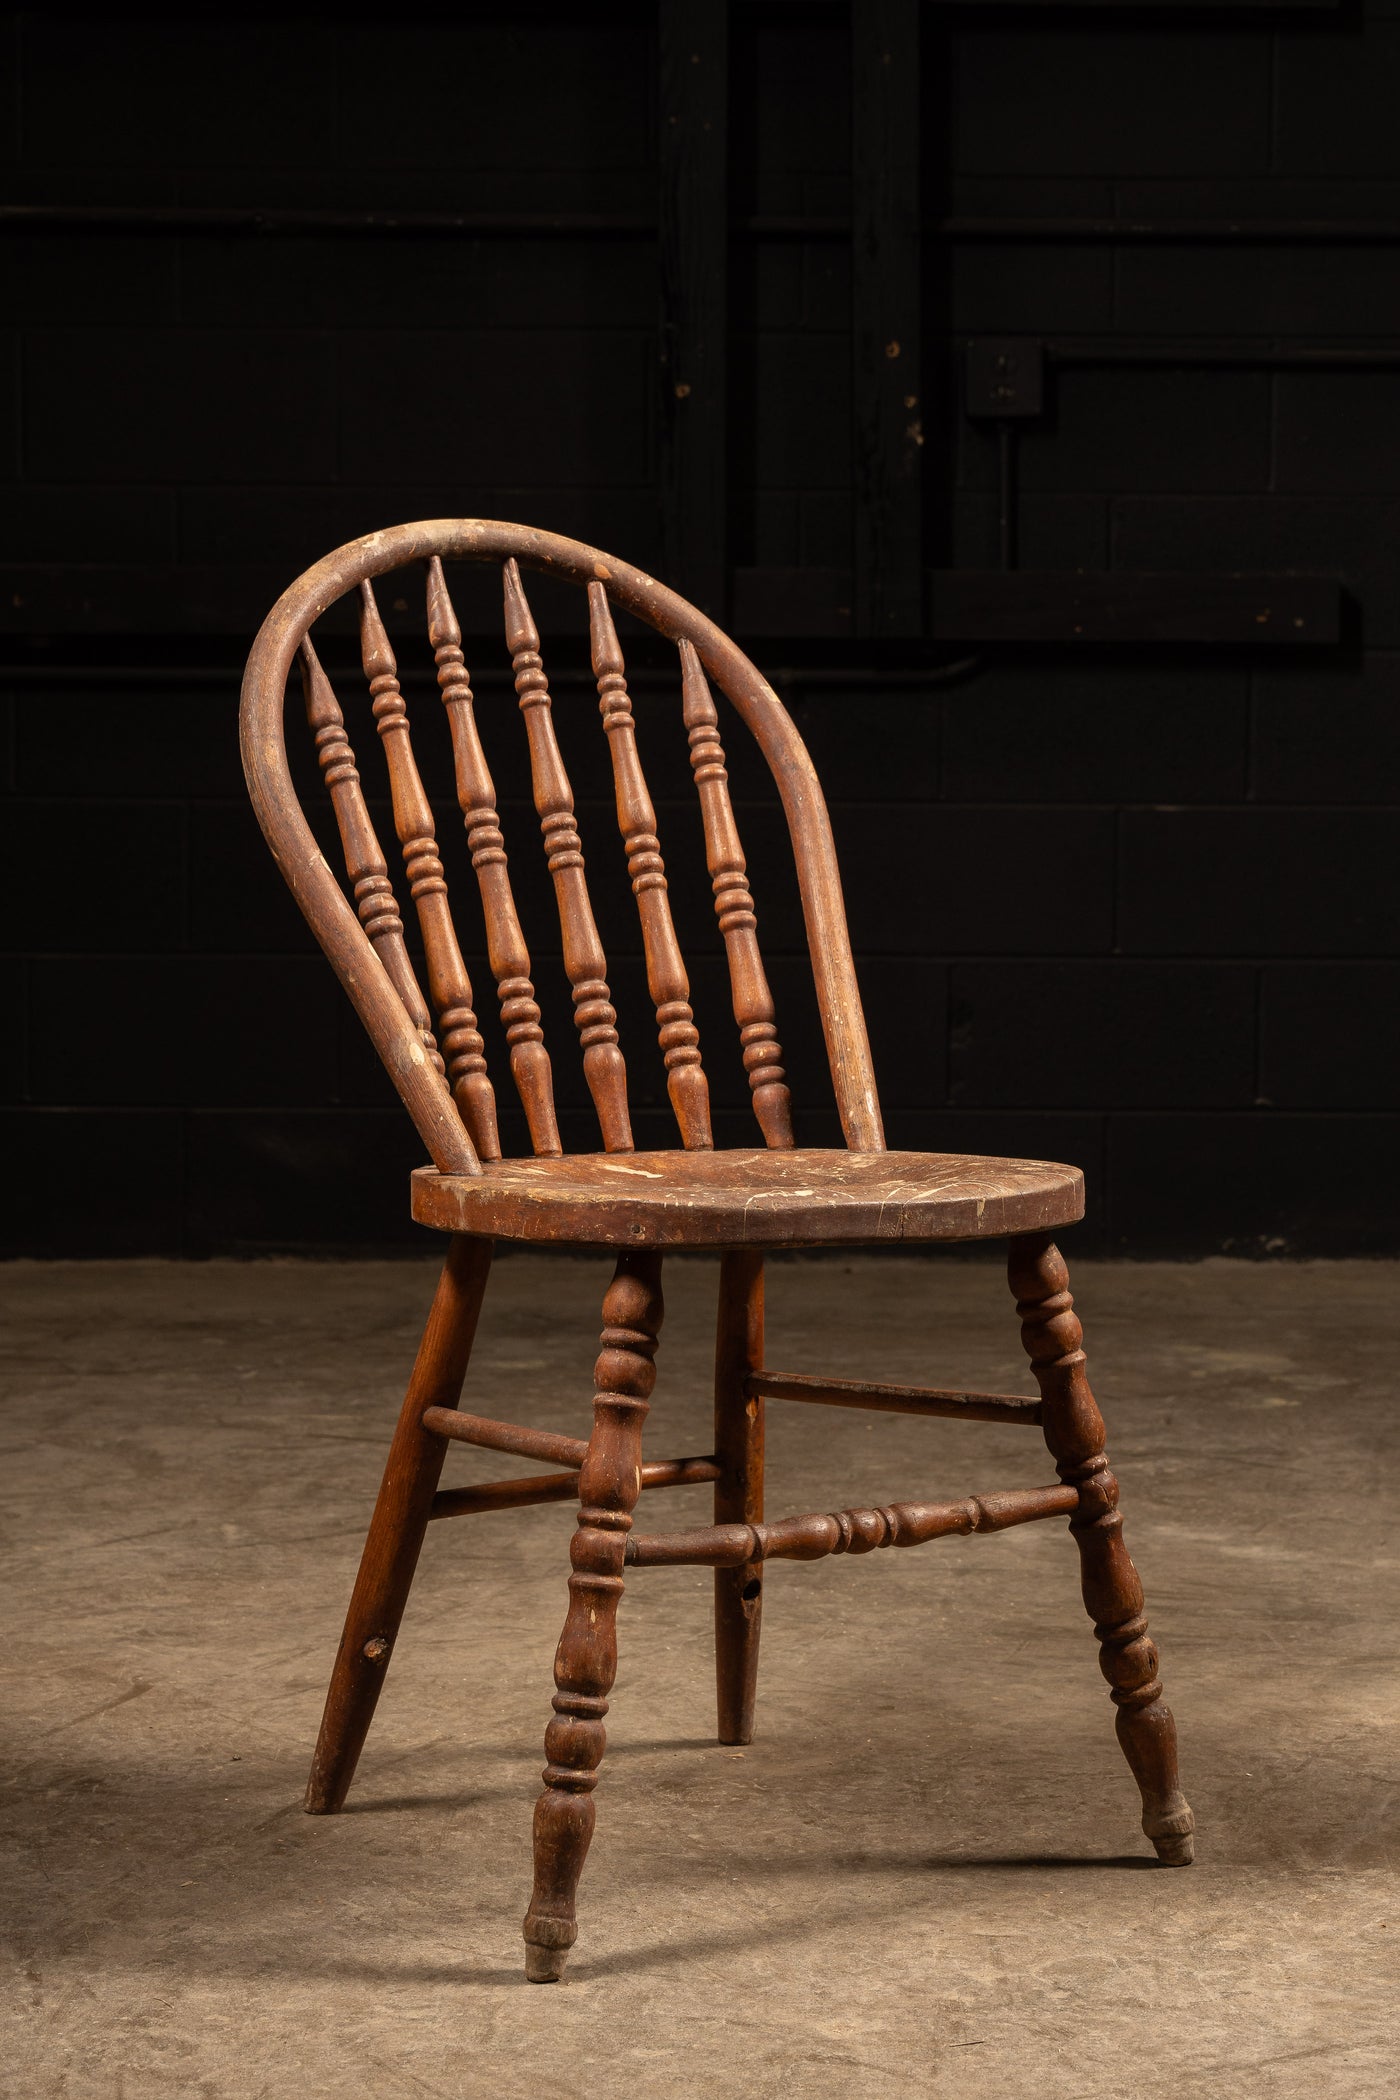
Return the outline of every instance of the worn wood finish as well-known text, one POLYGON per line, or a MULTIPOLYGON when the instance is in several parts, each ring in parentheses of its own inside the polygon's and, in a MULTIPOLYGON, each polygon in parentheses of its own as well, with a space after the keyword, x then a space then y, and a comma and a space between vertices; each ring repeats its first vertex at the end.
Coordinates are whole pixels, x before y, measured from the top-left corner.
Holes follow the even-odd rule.
POLYGON ((1070 1514, 1079 1507, 1078 1488, 1070 1485, 991 1494, 943 1503, 897 1502, 886 1506, 798 1516, 772 1524, 719 1524, 666 1534, 634 1535, 627 1540, 625 1565, 699 1565, 746 1569, 768 1559, 816 1560, 836 1554, 860 1555, 889 1546, 908 1547, 947 1535, 997 1531, 1058 1514, 1070 1514))
POLYGON ((516 909, 496 806, 495 790, 477 729, 473 698, 461 645, 461 634, 439 559, 435 554, 427 564, 427 616, 441 696, 450 724, 457 796, 484 911, 489 962, 496 985, 513 1079, 527 1119, 534 1153, 555 1156, 562 1152, 555 1114, 551 1068, 532 980, 530 957, 516 909))
POLYGON ((586 1078, 596 1109, 606 1152, 632 1151, 625 1071, 607 977, 607 966, 589 898, 572 792, 554 731, 551 699, 542 664, 539 639, 520 580, 518 565, 511 559, 503 568, 506 633, 520 706, 526 722, 534 796, 558 910, 566 974, 571 986, 586 1078))
POLYGON ((785 1400, 922 1416, 993 1422, 1041 1423, 1042 1403, 1029 1397, 972 1392, 948 1391, 784 1373, 761 1368, 749 1374, 744 1389, 751 1395, 785 1400))
POLYGON ((623 1252, 604 1300, 601 1345, 595 1368, 594 1426, 579 1482, 580 1509, 571 1552, 570 1603, 556 1657, 554 1715, 546 1734, 545 1790, 536 1807, 534 1831, 535 1883, 524 1923, 527 1975, 536 1982, 558 1980, 576 1935, 575 1892, 594 1827, 593 1791, 606 1740, 603 1722, 617 1665, 615 1621, 623 1586, 621 1571, 640 1482, 642 1430, 656 1376, 654 1360, 663 1312, 660 1257, 653 1253, 623 1252))
MULTIPOLYGON (((753 1391, 750 1379, 762 1364, 764 1340, 764 1274, 762 1253, 738 1249, 722 1256, 715 1354, 714 1409, 715 1455, 720 1467, 714 1494, 715 1526, 760 1524, 763 1518, 765 1427, 764 1399, 753 1391)), ((758 1560, 715 1569, 715 1620, 718 1732, 721 1743, 746 1744, 753 1738, 762 1605, 762 1570, 758 1560)))
POLYGON ((305 1802, 309 1813, 333 1812, 343 1805, 383 1683, 422 1544, 447 1446, 446 1440, 423 1427, 423 1415, 429 1407, 453 1407, 464 1381, 491 1264, 492 1246, 487 1240, 453 1239, 448 1252, 390 1449, 330 1683, 305 1802))
POLYGON ((700 799, 708 865, 718 926, 725 944, 733 1006, 755 1113, 768 1145, 788 1149, 793 1145, 790 1098, 777 1034, 775 1009, 757 941, 755 913, 729 791, 725 756, 718 732, 718 714, 695 647, 686 640, 680 646, 684 722, 689 736, 691 765, 700 799))
POLYGON ((477 1026, 473 992, 452 919, 443 867, 437 848, 433 815, 413 754, 406 708, 399 685, 396 660, 381 618, 371 581, 361 582, 361 645, 362 663, 389 772, 393 815, 409 886, 422 933, 430 993, 439 1023, 447 1079, 481 1160, 500 1158, 494 1093, 487 1072, 482 1039, 477 1026))
MULTIPOLYGON (((433 1519, 577 1499, 578 1491, 578 1470, 564 1473, 482 1483, 463 1488, 441 1489, 435 1495, 428 1515, 433 1519)), ((713 1457, 700 1456, 671 1460, 647 1462, 641 1466, 641 1491, 706 1484, 718 1478, 719 1468, 713 1457)))
MULTIPOLYGON (((248 664, 242 722, 244 761, 256 810, 285 876, 374 1039, 434 1162, 413 1175, 414 1217, 454 1236, 380 1491, 328 1699, 306 1805, 324 1811, 344 1802, 429 1521, 578 1499, 569 1597, 535 1828, 535 1884, 525 1923, 528 1976, 556 1980, 576 1934, 575 1894, 592 1827, 625 1566, 697 1565, 715 1569, 718 1733, 726 1743, 752 1739, 764 1562, 814 1560, 1069 1514, 1123 1747, 1143 1793, 1145 1830, 1167 1863, 1191 1858, 1192 1818, 1177 1786, 1174 1736, 1118 1511, 1064 1270, 1050 1234, 1083 1213, 1082 1175, 1059 1163, 886 1151, 826 811, 810 760, 776 697, 725 635, 653 579, 577 542, 489 521, 444 520, 368 537, 308 570, 268 617, 248 664), (952 1241, 1010 1238, 1010 1270, 1040 1399, 769 1370, 763 1363, 764 1248, 952 1241), (634 1151, 615 1018, 544 668, 518 564, 553 573, 586 590, 594 673, 680 1151, 634 1151), (943 1502, 894 1502, 764 1522, 765 1398, 968 1421, 1041 1423, 1061 1485, 943 1502), (605 1149, 563 1157, 543 1029, 443 560, 447 556, 502 565, 506 629, 587 1079, 605 1149), (701 806, 707 863, 762 1148, 715 1151, 700 1050, 612 608, 646 621, 679 647, 683 726, 701 806), (619 1249, 606 1299, 590 1438, 503 1422, 457 1406, 494 1237, 619 1249), (784 799, 845 1149, 796 1148, 776 1022, 729 790, 712 680, 756 738, 784 799), (374 601, 373 578, 411 562, 426 563, 428 627, 515 1083, 526 1111, 535 1157, 501 1161, 490 1084, 392 652, 374 601), (720 1251, 714 1454, 643 1462, 640 1450, 662 1310, 659 1264, 666 1246, 720 1251), (411 965, 389 871, 371 825, 344 722, 307 630, 347 590, 360 593, 362 649, 445 1057, 411 965), (354 908, 326 864, 293 794, 283 739, 284 688, 299 650, 312 730, 340 832, 354 908), (637 1536, 631 1515, 641 1492, 702 1482, 714 1486, 713 1524, 637 1536), (563 1467, 528 1477, 440 1488, 442 1457, 454 1440, 563 1467)), ((879 20, 909 17, 904 0, 880 0, 879 20)))
POLYGON ((424 1428, 451 1441, 461 1441, 481 1447, 578 1468, 582 1463, 587 1450, 586 1440, 527 1428, 440 1406, 425 1409, 422 1419, 424 1428))
POLYGON ((402 921, 385 858, 366 806, 362 784, 339 704, 308 635, 299 645, 307 722, 314 736, 320 770, 330 796, 360 923, 393 984, 417 1038, 439 1073, 446 1072, 432 1029, 429 1011, 407 952, 402 921))
POLYGON ((283 595, 260 629, 245 672, 241 730, 244 765, 255 810, 283 873, 357 1006, 437 1165, 450 1169, 466 1150, 460 1116, 443 1125, 444 1091, 421 1079, 405 1046, 405 1020, 373 969, 366 974, 340 892, 300 811, 287 762, 282 715, 287 675, 302 637, 330 606, 365 579, 436 557, 532 567, 581 586, 604 581, 611 601, 672 640, 692 644, 708 679, 724 693, 758 743, 780 794, 793 848, 808 944, 835 1097, 846 1143, 857 1151, 882 1148, 883 1131, 826 804, 810 757, 777 695, 729 635, 655 578, 594 547, 522 525, 479 519, 438 519, 397 527, 348 543, 308 569, 283 595))
POLYGON ((983 1239, 1072 1222, 1083 1214, 1083 1182, 1077 1169, 1053 1163, 900 1152, 860 1154, 802 1148, 787 1151, 636 1153, 621 1161, 586 1154, 557 1161, 509 1159, 478 1180, 420 1168, 413 1177, 413 1214, 420 1222, 445 1230, 481 1232, 504 1238, 596 1244, 729 1247, 983 1239))
POLYGON ((1079 1507, 1070 1527, 1080 1548, 1083 1596, 1100 1646, 1100 1663, 1117 1710, 1116 1733, 1143 1796, 1143 1828, 1165 1865, 1188 1865, 1194 1857, 1194 1817, 1178 1785, 1176 1723, 1163 1699, 1156 1648, 1149 1635, 1141 1582, 1124 1543, 1118 1484, 1106 1457, 1104 1424, 1086 1377, 1081 1325, 1074 1310, 1065 1261, 1049 1236, 1036 1235, 1012 1241, 1007 1272, 1022 1323, 1022 1339, 1042 1394, 1044 1436, 1061 1479, 1078 1491, 1079 1507))
POLYGON ((641 925, 649 991, 655 1009, 669 1098, 686 1149, 713 1148, 708 1089, 689 994, 689 982, 672 921, 664 863, 656 833, 656 817, 640 763, 632 707, 625 680, 625 666, 603 585, 597 581, 588 586, 591 652, 604 728, 609 742, 619 828, 624 842, 629 874, 641 925))

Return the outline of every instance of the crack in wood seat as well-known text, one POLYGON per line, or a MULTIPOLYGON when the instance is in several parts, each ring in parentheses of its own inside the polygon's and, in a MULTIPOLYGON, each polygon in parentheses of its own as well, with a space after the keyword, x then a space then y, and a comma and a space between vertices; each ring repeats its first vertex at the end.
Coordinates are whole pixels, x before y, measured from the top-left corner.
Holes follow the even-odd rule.
POLYGON ((575 1894, 591 1837, 624 1582, 673 1565, 713 1568, 718 1737, 728 1744, 752 1739, 766 1564, 865 1554, 1067 1516, 1123 1750, 1142 1795, 1142 1827, 1165 1864, 1190 1861, 1195 1823, 1177 1781, 1175 1724, 1165 1702, 1063 1260, 1051 1235, 1083 1214, 1079 1169, 1040 1161, 887 1150, 827 807, 810 756, 777 695, 727 634, 658 580, 598 549, 529 526, 448 518, 375 532, 328 555, 294 582, 263 623, 245 672, 241 738, 251 798, 278 865, 372 1039, 432 1162, 412 1176, 413 1216, 447 1235, 447 1255, 386 1463, 326 1700, 305 1806, 315 1814, 342 1807, 372 1719, 429 1524, 560 1501, 577 1504, 524 1934, 528 1978, 557 1981, 577 1933, 575 1894), (1009 1277, 1039 1398, 835 1378, 764 1362, 765 1249, 952 1242, 1006 1239, 1009 1277), (842 1406, 1041 1429, 1056 1483, 764 1518, 765 1407, 842 1406), (460 1404, 496 1238, 614 1249, 587 1437, 518 1424, 460 1404), (728 773, 718 697, 767 763, 788 829, 842 1149, 796 1146, 788 1075, 728 773), (663 735, 682 736, 700 813, 716 960, 722 958, 755 1128, 755 1148, 715 1150, 706 1058, 668 893, 681 871, 665 860, 642 757, 663 735), (539 833, 556 923, 544 936, 572 1022, 549 1047, 485 744, 506 726, 473 692, 447 564, 497 568, 503 632, 539 833), (662 1318, 662 1257, 668 1248, 720 1250, 712 1452, 667 1459, 642 1454, 662 1318), (626 1066, 590 882, 609 863, 631 892, 676 1150, 636 1149, 626 1066), (394 613, 421 594, 426 632, 411 643, 428 693, 417 727, 450 767, 471 875, 459 920, 409 722, 409 704, 374 585, 392 573, 394 613), (597 706, 555 706, 524 572, 574 585, 583 603, 597 706), (283 722, 289 683, 299 688, 345 871, 334 874, 295 793, 283 722), (354 608, 365 687, 354 724, 311 635, 342 598, 354 608), (616 829, 577 812, 564 749, 573 736, 602 735, 615 791, 616 829), (674 648, 673 673, 641 708, 631 694, 614 611, 629 615, 674 648), (643 1493, 712 1483, 713 1525, 639 1534, 632 1515, 643 1493), (601 1148, 566 1155, 554 1098, 554 1058, 577 1057, 601 1148), (563 1470, 439 1487, 446 1453, 467 1445, 561 1466, 563 1470), (509 1159, 500 1088, 515 1094, 532 1157, 509 1159), (504 1058, 480 1026, 473 975, 498 1005, 504 1058), (376 802, 388 807, 400 862, 382 846, 376 802), (362 778, 357 750, 377 753, 377 784, 362 778))
POLYGON ((420 1169, 412 1177, 412 1213, 420 1223, 446 1231, 522 1240, 624 1246, 773 1247, 974 1240, 1055 1229, 1080 1220, 1084 1209, 1083 1174, 1074 1167, 1031 1160, 895 1151, 860 1153, 831 1149, 798 1148, 782 1151, 633 1152, 624 1158, 599 1154, 495 1162, 477 1177, 420 1169))

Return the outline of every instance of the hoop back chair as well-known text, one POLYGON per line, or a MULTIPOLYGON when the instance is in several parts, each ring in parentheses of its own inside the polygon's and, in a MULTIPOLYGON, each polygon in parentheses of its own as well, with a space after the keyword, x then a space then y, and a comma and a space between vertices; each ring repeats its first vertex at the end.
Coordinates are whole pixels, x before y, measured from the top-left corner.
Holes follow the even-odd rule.
POLYGON ((625 1571, 671 1564, 714 1568, 719 1740, 740 1745, 752 1738, 764 1562, 811 1560, 1065 1516, 1080 1549, 1083 1595, 1115 1706, 1118 1738, 1143 1797, 1143 1830, 1167 1865, 1192 1860, 1194 1820, 1178 1786, 1176 1737, 1122 1524, 1064 1263, 1051 1234, 1083 1215, 1079 1171, 1045 1162, 886 1151, 826 806, 809 755, 779 699, 731 639, 680 597, 635 568, 568 538, 497 521, 436 520, 368 535, 322 559, 285 592, 257 635, 242 690, 242 751, 253 804, 279 867, 368 1030, 432 1160, 412 1175, 412 1215, 449 1235, 446 1260, 389 1453, 327 1698, 305 1806, 316 1814, 342 1807, 375 1708, 429 1520, 577 1497, 578 1511, 534 1839, 535 1881, 524 1925, 528 1977, 557 1980, 576 1936, 575 1892, 591 1836, 625 1571), (1009 1240, 1008 1272, 1039 1397, 918 1389, 773 1370, 763 1360, 763 1261, 765 1248, 981 1240, 1009 1240), (1042 1427, 1058 1483, 948 1502, 907 1501, 764 1521, 764 1400, 775 1399, 1042 1427), (634 1151, 623 1057, 574 809, 521 568, 559 576, 585 591, 593 666, 678 1150, 634 1151), (704 1063, 611 607, 634 614, 677 646, 681 706, 735 1019, 761 1145, 715 1150, 704 1063), (444 561, 498 564, 503 574, 504 620, 585 1077, 602 1148, 564 1155, 538 1003, 446 574, 444 561), (495 1239, 614 1248, 588 1436, 563 1436, 476 1416, 459 1406, 495 1239), (789 829, 844 1148, 795 1148, 775 1008, 763 965, 711 685, 721 689, 773 772, 789 829), (415 566, 425 576, 427 622, 513 1082, 527 1121, 533 1157, 502 1159, 494 1088, 374 579, 415 566), (713 1453, 644 1462, 641 1450, 662 1316, 661 1267, 667 1247, 720 1251, 713 1453), (345 593, 358 593, 361 647, 408 889, 421 933, 426 991, 411 961, 388 860, 375 833, 342 712, 311 641, 311 627, 345 593), (284 694, 298 669, 353 903, 323 857, 294 791, 283 737, 284 694), (468 1488, 438 1488, 451 1440, 542 1461, 562 1470, 468 1488), (641 1492, 712 1481, 713 1525, 639 1534, 632 1516, 641 1492))

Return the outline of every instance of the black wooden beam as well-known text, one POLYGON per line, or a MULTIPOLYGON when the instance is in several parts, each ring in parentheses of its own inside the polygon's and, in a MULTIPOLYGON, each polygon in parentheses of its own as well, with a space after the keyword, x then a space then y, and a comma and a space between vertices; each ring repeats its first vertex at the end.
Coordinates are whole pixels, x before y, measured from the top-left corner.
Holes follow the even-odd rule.
POLYGON ((664 579, 714 618, 726 617, 727 514, 726 347, 727 317, 727 114, 728 0, 659 0, 659 165, 661 430, 659 467, 662 567, 664 579))
MULTIPOLYGON (((927 639, 943 643, 1114 643, 1289 646, 1334 644, 1339 637, 1341 588, 1337 578, 1319 575, 1182 573, 929 570, 927 574, 927 639)), ((734 631, 749 638, 854 637, 852 575, 841 569, 738 569, 734 579, 734 631)))
POLYGON ((854 440, 854 618, 858 634, 917 635, 922 625, 922 385, 920 343, 920 148, 919 0, 855 0, 852 9, 852 329, 854 440))

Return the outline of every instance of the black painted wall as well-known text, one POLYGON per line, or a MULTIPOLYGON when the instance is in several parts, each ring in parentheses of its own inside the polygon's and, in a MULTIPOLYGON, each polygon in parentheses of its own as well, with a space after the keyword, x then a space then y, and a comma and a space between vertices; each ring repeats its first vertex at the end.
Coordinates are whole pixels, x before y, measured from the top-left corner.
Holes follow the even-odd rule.
MULTIPOLYGON (((1400 251, 1379 238, 986 241, 939 236, 943 217, 1400 223, 1400 0, 1328 8, 930 8, 924 13, 924 488, 930 566, 997 566, 996 436, 961 412, 961 344, 972 335, 1229 342, 1242 363, 1063 371, 1019 443, 1019 559, 1026 568, 1330 573, 1346 587, 1342 642, 1330 648, 873 643, 773 632, 751 646, 790 696, 831 798, 892 1143, 1068 1157, 1088 1170, 1092 1206, 1080 1245, 1132 1254, 1400 1250, 1400 369, 1269 369, 1290 346, 1383 352, 1400 343, 1400 251)), ((459 239, 39 231, 5 234, 3 597, 7 1023, 3 1036, 6 1244, 15 1253, 189 1252, 409 1244, 404 1176, 418 1146, 272 868, 246 806, 236 752, 236 679, 248 638, 278 587, 330 545, 381 523, 451 513, 514 516, 578 534, 647 565, 658 560, 657 237, 645 227, 594 236, 459 239)), ((654 10, 605 6, 305 14, 9 17, 4 187, 17 203, 582 211, 650 218, 657 178, 654 10)), ((850 570, 852 458, 848 246, 752 234, 753 215, 838 216, 849 208, 849 14, 844 6, 736 6, 731 10, 730 561, 743 570, 850 570)), ((735 747, 752 874, 810 1137, 834 1132, 773 798, 735 747)), ((508 690, 484 608, 472 652, 574 1141, 587 1143, 508 690)), ((674 886, 704 902, 677 715, 660 683, 638 679, 674 886)), ((621 868, 592 702, 565 678, 558 698, 591 864, 615 888, 621 868)), ((664 1132, 631 928, 621 892, 604 909, 645 1136, 664 1132)), ((691 945, 725 1141, 747 1141, 737 1066, 702 908, 691 945)), ((576 614, 544 605, 560 666, 580 665, 576 614)), ((424 703, 429 772, 445 773, 424 703)), ((418 623, 393 615, 407 663, 418 623)))

